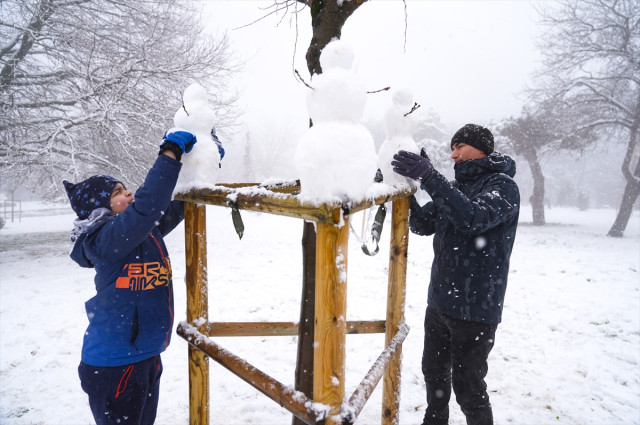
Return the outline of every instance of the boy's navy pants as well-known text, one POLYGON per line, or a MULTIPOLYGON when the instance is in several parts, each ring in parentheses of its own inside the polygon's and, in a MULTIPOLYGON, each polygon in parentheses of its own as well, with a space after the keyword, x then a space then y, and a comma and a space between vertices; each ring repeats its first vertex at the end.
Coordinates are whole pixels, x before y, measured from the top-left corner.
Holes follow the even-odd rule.
POLYGON ((449 403, 452 387, 468 425, 493 425, 493 417, 484 379, 488 371, 487 358, 493 346, 497 325, 479 323, 462 320, 443 314, 431 307, 427 307, 425 322, 425 335, 422 368, 426 383, 427 397, 427 407, 423 425, 447 425, 449 417, 449 403))
POLYGON ((163 369, 160 354, 148 359, 128 365, 113 367, 106 367, 94 366, 81 362, 78 370, 82 388, 89 397, 89 404, 97 425, 152 425, 155 420, 158 403, 160 379, 163 369))

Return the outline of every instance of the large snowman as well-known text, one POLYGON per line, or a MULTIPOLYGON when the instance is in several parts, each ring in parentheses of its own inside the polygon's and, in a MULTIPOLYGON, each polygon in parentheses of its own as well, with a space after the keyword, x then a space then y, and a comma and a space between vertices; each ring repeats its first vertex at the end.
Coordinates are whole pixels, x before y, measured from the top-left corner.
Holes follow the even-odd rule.
POLYGON ((183 165, 175 188, 174 193, 182 192, 192 188, 211 187, 215 185, 219 171, 220 155, 217 146, 213 140, 211 134, 212 129, 216 121, 216 115, 209 105, 206 90, 198 84, 192 84, 185 91, 183 97, 184 106, 179 108, 174 117, 174 125, 179 128, 187 130, 196 136, 197 142, 190 153, 183 155, 181 161, 183 165))
POLYGON ((378 155, 378 166, 382 173, 384 183, 391 185, 396 185, 408 182, 406 178, 394 172, 391 164, 393 157, 398 151, 403 150, 419 154, 419 149, 416 143, 412 137, 416 129, 417 124, 415 118, 409 112, 414 104, 412 91, 406 89, 393 92, 392 99, 392 105, 386 112, 384 118, 384 125, 386 134, 386 138, 380 148, 378 155))
POLYGON ((314 125, 303 135, 298 144, 295 156, 297 172, 301 182, 301 198, 315 204, 334 201, 336 197, 358 201, 363 198, 366 191, 371 185, 377 169, 375 149, 372 136, 366 128, 359 123, 366 103, 367 92, 363 81, 350 71, 355 56, 349 43, 339 40, 335 40, 328 44, 323 50, 320 56, 320 63, 324 73, 313 75, 310 85, 314 88, 307 91, 307 109, 314 125))

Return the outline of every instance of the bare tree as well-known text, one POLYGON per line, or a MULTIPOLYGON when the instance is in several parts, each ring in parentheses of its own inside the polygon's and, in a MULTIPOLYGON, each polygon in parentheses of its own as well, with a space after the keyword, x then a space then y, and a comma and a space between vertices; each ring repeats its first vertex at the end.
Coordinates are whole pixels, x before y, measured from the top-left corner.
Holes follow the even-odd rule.
POLYGON ((238 94, 227 89, 227 81, 239 68, 226 36, 211 36, 204 33, 198 5, 184 0, 7 0, 0 4, 0 109, 0 172, 5 179, 25 175, 40 193, 53 197, 61 193, 61 178, 77 180, 95 173, 113 173, 127 183, 135 185, 141 182, 154 156, 154 149, 180 104, 180 90, 195 81, 208 88, 223 128, 234 122, 237 114, 233 106, 238 94))
POLYGON ((571 128, 569 135, 576 139, 588 132, 593 135, 615 140, 626 138, 627 147, 622 165, 622 172, 627 182, 619 213, 608 235, 621 238, 630 217, 633 205, 640 194, 640 161, 634 160, 640 149, 639 129, 640 125, 640 3, 636 0, 560 0, 558 4, 544 4, 539 10, 542 24, 548 29, 539 42, 543 58, 543 68, 536 76, 536 89, 530 92, 532 100, 538 103, 552 102, 557 113, 571 128))

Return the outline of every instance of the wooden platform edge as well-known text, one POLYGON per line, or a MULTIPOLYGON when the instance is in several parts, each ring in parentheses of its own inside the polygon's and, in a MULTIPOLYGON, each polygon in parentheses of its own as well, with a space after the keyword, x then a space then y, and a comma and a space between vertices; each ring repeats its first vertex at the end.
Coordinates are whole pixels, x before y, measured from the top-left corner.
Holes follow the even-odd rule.
POLYGON ((309 425, 315 425, 317 421, 323 420, 327 409, 317 409, 317 404, 307 398, 303 393, 294 391, 268 375, 222 347, 202 334, 194 327, 185 322, 180 322, 177 328, 176 333, 194 347, 253 387, 309 425))
POLYGON ((341 223, 341 214, 352 214, 383 203, 403 198, 414 194, 418 188, 407 186, 400 188, 396 191, 354 203, 350 202, 344 203, 329 203, 316 206, 311 204, 301 203, 299 199, 294 193, 299 190, 299 186, 280 188, 269 188, 248 184, 228 184, 216 186, 216 189, 202 188, 176 194, 174 199, 194 203, 226 207, 230 207, 229 200, 233 201, 238 209, 286 216, 324 223, 337 224, 341 223), (258 193, 250 194, 242 193, 236 189, 255 188, 258 193))
MULTIPOLYGON (((294 336, 298 335, 299 323, 291 322, 208 322, 208 337, 237 337, 260 336, 294 336)), ((384 319, 376 321, 347 321, 346 329, 347 334, 368 334, 385 333, 386 328, 384 319)))

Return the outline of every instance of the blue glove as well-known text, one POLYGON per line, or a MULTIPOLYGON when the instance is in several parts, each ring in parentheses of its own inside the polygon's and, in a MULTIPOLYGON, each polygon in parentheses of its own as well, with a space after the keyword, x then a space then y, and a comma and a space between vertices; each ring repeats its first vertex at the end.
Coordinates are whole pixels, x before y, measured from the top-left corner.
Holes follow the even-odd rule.
POLYGON ((416 180, 418 180, 423 184, 428 184, 437 172, 425 152, 424 156, 402 150, 393 157, 394 161, 391 162, 394 172, 406 177, 416 180))
POLYGON ((197 141, 196 136, 184 129, 178 127, 174 127, 166 132, 163 138, 163 142, 160 146, 166 142, 172 142, 176 144, 181 147, 183 153, 189 153, 197 141))
MULTIPOLYGON (((220 161, 222 160, 225 155, 225 151, 223 147, 222 148, 222 144, 218 139, 215 126, 214 126, 211 131, 211 135, 212 139, 215 143, 217 145, 220 156, 220 161)), ((219 168, 221 168, 221 164, 219 164, 219 168)))

